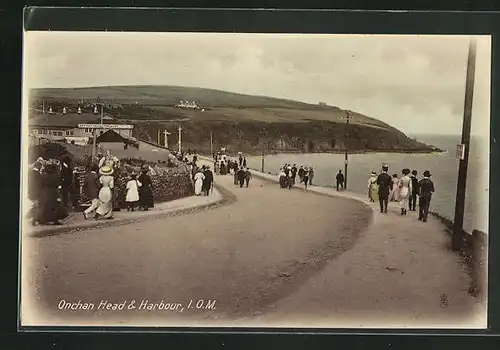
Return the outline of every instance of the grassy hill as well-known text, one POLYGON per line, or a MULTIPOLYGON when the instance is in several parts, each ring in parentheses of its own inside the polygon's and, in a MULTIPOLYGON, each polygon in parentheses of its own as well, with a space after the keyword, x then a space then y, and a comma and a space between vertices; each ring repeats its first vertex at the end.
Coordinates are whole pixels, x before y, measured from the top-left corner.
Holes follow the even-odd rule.
POLYGON ((218 146, 254 152, 261 148, 265 138, 266 148, 276 151, 334 152, 340 151, 346 147, 354 151, 432 152, 433 148, 411 139, 395 128, 374 118, 350 111, 350 126, 345 126, 347 111, 334 106, 308 104, 296 101, 262 96, 253 96, 202 88, 170 86, 112 86, 108 87, 37 89, 31 91, 31 104, 33 109, 40 109, 43 101, 58 111, 63 105, 71 110, 76 109, 82 99, 90 111, 92 103, 99 101, 105 103, 107 112, 118 118, 136 125, 137 136, 150 140, 156 140, 156 131, 166 129, 172 132, 181 124, 185 131, 183 143, 188 147, 205 150, 210 141, 208 129, 212 131, 213 140, 218 146), (174 106, 182 100, 195 101, 205 111, 179 108, 174 106))

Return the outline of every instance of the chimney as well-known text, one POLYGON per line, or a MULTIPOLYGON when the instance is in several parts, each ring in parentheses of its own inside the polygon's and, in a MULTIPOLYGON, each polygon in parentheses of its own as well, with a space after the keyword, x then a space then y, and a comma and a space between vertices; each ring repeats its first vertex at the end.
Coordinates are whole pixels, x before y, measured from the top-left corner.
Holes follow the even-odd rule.
POLYGON ((78 107, 78 114, 82 114, 82 110, 81 107, 78 107))

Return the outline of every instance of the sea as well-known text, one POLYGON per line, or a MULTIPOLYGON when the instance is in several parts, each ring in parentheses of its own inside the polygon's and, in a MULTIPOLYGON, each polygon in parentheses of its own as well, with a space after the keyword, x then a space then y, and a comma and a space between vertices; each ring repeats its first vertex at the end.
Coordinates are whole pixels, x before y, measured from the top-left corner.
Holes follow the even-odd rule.
MULTIPOLYGON (((387 164, 391 175, 395 173, 401 176, 401 169, 406 168, 418 171, 418 177, 422 178, 423 171, 427 170, 431 172, 436 191, 433 197, 430 210, 439 214, 443 217, 452 220, 454 216, 457 185, 459 160, 456 155, 456 146, 460 143, 461 135, 410 135, 411 137, 444 150, 444 153, 422 154, 405 154, 385 153, 351 154, 348 158, 348 190, 358 193, 366 193, 367 182, 373 170, 379 172, 383 163, 387 164)), ((488 234, 489 184, 489 139, 472 135, 467 176, 466 200, 464 218, 464 231, 471 233, 474 228, 488 234)), ((310 154, 299 153, 295 154, 279 154, 264 156, 264 171, 274 174, 278 173, 280 168, 286 163, 313 167, 315 173, 313 184, 324 186, 335 186, 335 177, 340 169, 344 172, 344 154, 336 154, 316 153, 310 154)), ((261 170, 261 156, 247 157, 247 164, 251 169, 261 170)))

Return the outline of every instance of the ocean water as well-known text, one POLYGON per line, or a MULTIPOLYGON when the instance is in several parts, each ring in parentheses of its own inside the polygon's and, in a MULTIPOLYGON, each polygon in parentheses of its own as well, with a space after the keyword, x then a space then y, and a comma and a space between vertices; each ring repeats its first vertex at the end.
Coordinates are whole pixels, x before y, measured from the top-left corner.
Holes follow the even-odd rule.
MULTIPOLYGON (((401 169, 406 168, 418 171, 418 177, 422 179, 422 173, 426 170, 431 171, 436 190, 429 209, 453 221, 454 213, 459 162, 455 153, 456 146, 460 141, 460 136, 414 135, 415 139, 448 151, 440 154, 402 154, 382 153, 349 155, 348 170, 348 190, 359 193, 366 193, 366 186, 372 170, 379 172, 383 163, 389 165, 389 173, 401 175, 401 169)), ((488 233, 489 183, 489 144, 487 139, 473 136, 471 142, 467 179, 466 202, 464 224, 464 229, 470 233, 474 228, 488 233)), ((315 173, 313 184, 325 186, 335 186, 335 176, 340 169, 344 172, 344 154, 316 154, 280 154, 266 156, 264 160, 265 165, 264 172, 277 173, 282 165, 287 163, 314 167, 315 173)), ((261 170, 261 157, 247 157, 247 163, 250 168, 261 170)))

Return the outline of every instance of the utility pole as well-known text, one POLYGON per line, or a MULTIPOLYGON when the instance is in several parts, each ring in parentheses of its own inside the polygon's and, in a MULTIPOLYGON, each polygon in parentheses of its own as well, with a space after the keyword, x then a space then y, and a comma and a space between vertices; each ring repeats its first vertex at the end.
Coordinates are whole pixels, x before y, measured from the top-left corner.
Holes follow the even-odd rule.
POLYGON ((210 133, 210 153, 213 157, 213 135, 211 130, 210 133))
POLYGON ((348 132, 349 122, 350 118, 349 111, 346 111, 346 122, 345 141, 345 160, 344 179, 344 189, 347 190, 347 186, 348 168, 348 148, 347 144, 348 136, 348 132))
POLYGON ((471 39, 469 46, 466 79, 465 93, 464 112, 462 132, 461 147, 464 147, 463 157, 460 158, 457 185, 453 231, 452 246, 452 250, 457 251, 462 248, 464 212, 466 192, 467 176, 468 162, 470 146, 471 119, 472 115, 473 98, 475 74, 476 52, 476 43, 475 39, 471 39))
POLYGON ((160 145, 160 131, 161 130, 157 129, 157 145, 160 145))
POLYGON ((266 131, 264 128, 262 131, 262 149, 261 168, 261 172, 264 172, 264 168, 265 150, 266 135, 266 131))
POLYGON ((182 137, 182 129, 180 125, 178 128, 178 152, 181 153, 182 137))

